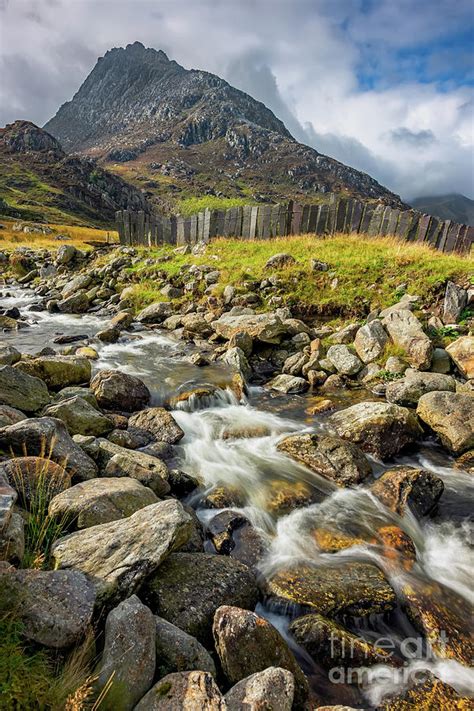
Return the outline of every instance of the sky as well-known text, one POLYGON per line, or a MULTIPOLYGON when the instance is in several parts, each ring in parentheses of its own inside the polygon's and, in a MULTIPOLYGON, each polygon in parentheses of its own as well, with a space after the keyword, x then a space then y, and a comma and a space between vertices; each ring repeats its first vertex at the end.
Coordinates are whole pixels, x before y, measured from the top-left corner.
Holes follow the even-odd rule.
POLYGON ((98 59, 109 49, 137 41, 165 52, 183 66, 211 71, 265 103, 286 125, 295 138, 347 164, 365 171, 407 200, 420 196, 459 192, 474 199, 474 0, 0 0, 0 125, 22 118, 42 125, 75 93, 98 59))

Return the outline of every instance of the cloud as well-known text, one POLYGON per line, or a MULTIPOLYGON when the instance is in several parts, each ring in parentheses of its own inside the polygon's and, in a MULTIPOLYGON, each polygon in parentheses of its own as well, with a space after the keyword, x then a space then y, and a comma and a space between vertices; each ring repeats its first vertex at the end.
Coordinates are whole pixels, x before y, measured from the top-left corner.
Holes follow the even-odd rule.
POLYGON ((461 192, 473 197, 472 132, 473 89, 469 86, 469 46, 464 39, 472 16, 471 0, 396 0, 239 0, 130 0, 0 0, 0 122, 26 117, 42 125, 63 102, 70 99, 95 63, 96 58, 110 48, 138 40, 163 51, 187 68, 196 67, 216 73, 269 105, 296 138, 325 153, 367 172, 406 199, 433 192, 461 192))

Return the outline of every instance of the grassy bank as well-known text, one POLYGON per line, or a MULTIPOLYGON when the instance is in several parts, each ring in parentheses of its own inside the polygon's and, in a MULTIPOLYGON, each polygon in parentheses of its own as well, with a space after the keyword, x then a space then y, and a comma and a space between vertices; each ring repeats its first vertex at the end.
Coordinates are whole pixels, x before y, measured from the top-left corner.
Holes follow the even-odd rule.
MULTIPOLYGON (((56 249, 63 244, 72 244, 81 249, 88 249, 87 243, 93 241, 118 241, 118 235, 116 231, 92 228, 81 226, 75 226, 59 224, 49 224, 46 226, 54 231, 50 234, 32 233, 18 232, 13 230, 13 225, 20 221, 0 218, 0 224, 4 226, 0 231, 0 250, 4 249, 9 250, 22 246, 42 248, 52 248, 56 249), (57 239, 57 235, 64 235, 70 239, 63 241, 57 239)), ((34 223, 25 222, 21 221, 21 225, 34 224, 34 223)))

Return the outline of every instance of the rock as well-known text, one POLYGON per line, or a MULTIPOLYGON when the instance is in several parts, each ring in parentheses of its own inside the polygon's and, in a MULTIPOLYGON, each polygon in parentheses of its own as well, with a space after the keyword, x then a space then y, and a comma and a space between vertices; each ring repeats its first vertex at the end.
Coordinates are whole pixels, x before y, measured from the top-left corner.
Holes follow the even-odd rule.
POLYGON ((5 427, 10 425, 21 421, 27 419, 26 415, 19 410, 15 408, 11 407, 7 405, 0 405, 0 428, 5 427))
POLYGON ((229 349, 222 355, 222 361, 228 365, 232 369, 240 373, 246 381, 248 380, 252 371, 244 352, 238 347, 234 347, 229 349))
POLYGON ((155 617, 156 629, 156 677, 161 678, 170 673, 198 670, 208 672, 215 678, 216 670, 214 662, 210 654, 196 639, 168 621, 160 617, 155 617))
POLYGON ((49 504, 49 515, 68 523, 76 529, 82 529, 125 518, 145 507, 158 502, 158 498, 152 490, 135 480, 125 477, 123 478, 99 478, 80 483, 55 496, 49 504))
POLYGON ((474 379, 474 336, 462 336, 448 345, 445 349, 461 374, 468 379, 474 379))
POLYGON ((134 318, 132 314, 128 311, 120 311, 111 318, 109 326, 113 328, 117 328, 120 330, 128 329, 133 322, 134 318))
POLYGON ((377 711, 433 711, 433 709, 444 709, 451 711, 469 711, 473 700, 460 697, 452 687, 425 671, 427 678, 419 681, 419 671, 417 674, 418 680, 412 685, 395 694, 384 695, 383 699, 377 707, 377 711))
POLYGON ((188 671, 170 674, 158 681, 136 706, 134 711, 228 711, 220 691, 210 673, 203 671, 188 671))
POLYGON ((78 257, 80 253, 78 249, 72 245, 61 245, 58 249, 56 255, 56 263, 59 265, 64 265, 68 264, 78 257))
POLYGON ((165 463, 156 457, 149 455, 144 452, 129 451, 121 447, 116 447, 116 452, 108 460, 103 471, 103 475, 107 477, 127 477, 136 480, 143 485, 150 488, 157 496, 164 496, 169 493, 170 489, 168 481, 168 469, 165 463))
POLYGON ((11 487, 5 474, 0 468, 0 532, 5 531, 10 522, 14 505, 17 499, 17 491, 11 487))
POLYGON ((213 632, 216 650, 218 654, 224 674, 230 683, 234 684, 253 674, 263 671, 269 667, 280 667, 290 672, 294 676, 295 692, 295 703, 300 706, 306 701, 309 691, 308 683, 296 660, 282 636, 268 621, 251 611, 233 606, 224 605, 218 608, 215 614, 213 626, 213 632))
POLYGON ((17 491, 22 505, 27 509, 46 509, 50 500, 61 492, 70 487, 71 483, 71 477, 62 466, 44 457, 27 456, 10 459, 0 463, 0 471, 17 491))
POLYGON ((309 361, 309 357, 306 353, 302 352, 298 352, 288 357, 285 361, 283 365, 283 373, 294 376, 299 376, 302 372, 304 367, 309 361))
POLYGON ((360 483, 371 474, 371 467, 367 459, 359 448, 353 444, 349 444, 340 438, 325 435, 321 436, 314 434, 304 434, 300 435, 290 435, 278 443, 277 449, 283 452, 321 476, 334 482, 339 486, 353 486, 360 483))
POLYGON ((104 343, 116 343, 120 336, 120 329, 113 327, 108 327, 97 332, 95 337, 99 340, 104 343))
POLYGON ((212 328, 202 314, 192 313, 182 317, 182 325, 186 332, 192 336, 197 336, 206 337, 212 333, 212 328))
POLYGON ((133 415, 129 419, 128 425, 130 429, 136 429, 141 430, 151 435, 154 440, 174 444, 181 440, 184 435, 183 431, 176 422, 173 417, 168 411, 161 407, 152 407, 133 415))
MULTIPOLYGON (((12 513, 9 521, 4 529, 2 525, 1 498, 2 498, 0 483, 0 561, 7 561, 15 565, 20 565, 24 556, 25 548, 25 544, 24 521, 21 515, 17 513, 12 513)), ((0 477, 0 482, 3 480, 0 477)))
POLYGON ((83 383, 89 383, 91 375, 91 364, 87 358, 72 356, 65 356, 58 355, 54 356, 42 356, 19 362, 15 367, 28 375, 37 377, 44 381, 50 390, 59 390, 65 387, 82 384, 83 383))
POLYGON ((344 345, 332 345, 327 352, 327 357, 339 373, 345 375, 355 375, 362 369, 363 365, 360 359, 356 356, 344 345))
POLYGON ((315 259, 311 259, 310 262, 310 267, 311 271, 320 271, 325 272, 329 270, 329 265, 325 262, 315 259))
POLYGON ((250 523, 246 517, 232 510, 225 510, 212 518, 207 527, 207 534, 217 552, 231 557, 243 563, 253 569, 264 556, 267 546, 262 536, 250 523))
POLYGON ((103 690, 111 678, 110 698, 117 697, 114 708, 124 711, 131 711, 137 703, 152 686, 155 672, 155 660, 156 656, 155 643, 156 633, 153 615, 147 606, 142 604, 135 594, 121 603, 108 614, 105 625, 105 634, 104 649, 98 675, 97 688, 103 690))
POLYGON ((402 517, 409 508, 415 516, 419 518, 429 514, 435 507, 444 490, 443 481, 429 471, 410 467, 398 467, 384 472, 381 476, 371 487, 372 493, 387 507, 402 517))
POLYGON ((418 402, 417 413, 421 420, 429 426, 439 437, 445 447, 455 454, 460 454, 474 447, 474 398, 469 394, 446 392, 431 392, 422 396, 418 402))
POLYGON ((444 324, 453 324, 457 323, 464 308, 466 307, 468 299, 466 290, 459 287, 451 281, 447 281, 443 307, 443 317, 442 317, 444 324))
POLYGON ((19 326, 17 320, 6 315, 0 315, 0 329, 6 331, 10 331, 17 330, 19 326))
POLYGON ((13 365, 21 359, 21 353, 15 348, 9 344, 0 342, 0 366, 7 365, 13 365))
POLYGON ((100 410, 95 396, 90 388, 71 386, 62 389, 55 394, 53 398, 53 403, 56 403, 76 397, 80 397, 97 410, 100 410))
POLYGON ((266 504, 268 511, 276 515, 286 515, 295 509, 306 507, 317 501, 317 496, 314 488, 304 481, 293 481, 286 479, 272 479, 269 483, 266 504))
POLYGON ((456 381, 451 376, 437 373, 427 372, 421 372, 407 368, 404 379, 394 381, 388 384, 386 388, 386 398, 389 402, 405 406, 416 406, 421 396, 429 392, 436 391, 444 391, 455 392, 456 388, 456 381))
POLYGON ((48 417, 26 419, 13 425, 0 429, 0 448, 11 450, 21 457, 26 451, 29 457, 43 457, 46 453, 49 459, 63 467, 73 480, 80 481, 94 478, 97 474, 97 467, 93 461, 71 438, 63 422, 57 419, 48 417))
POLYGON ((388 336, 380 320, 376 319, 371 321, 359 328, 355 336, 354 347, 358 355, 362 362, 367 363, 373 362, 383 354, 386 345, 388 341, 388 336))
POLYGON ((132 412, 142 409, 149 403, 151 395, 145 384, 138 378, 119 371, 109 370, 101 370, 95 375, 90 384, 92 390, 100 407, 104 409, 132 412))
POLYGON ((294 676, 291 672, 280 667, 270 667, 243 679, 230 689, 225 696, 225 700, 228 711, 241 711, 246 708, 250 710, 267 709, 271 711, 292 711, 295 688, 294 676))
POLYGON ((306 392, 309 387, 308 381, 303 378, 285 374, 279 374, 268 383, 269 388, 288 394, 298 394, 306 392))
POLYGON ((80 434, 85 436, 92 435, 97 437, 109 433, 113 428, 113 424, 111 420, 103 415, 82 397, 75 396, 68 399, 61 400, 59 403, 46 407, 43 413, 45 416, 57 418, 63 421, 71 435, 80 434))
POLYGON ((133 594, 147 577, 152 575, 169 554, 186 543, 192 532, 192 520, 178 501, 169 500, 147 506, 127 518, 91 527, 71 534, 57 541, 54 545, 52 551, 57 568, 80 570, 92 577, 96 586, 99 603, 112 605, 133 594))
POLYGON ((405 350, 410 365, 420 370, 425 370, 429 369, 431 362, 433 350, 433 346, 429 338, 424 332, 419 320, 408 310, 404 309, 400 309, 390 312, 383 320, 383 324, 395 345, 405 350))
POLYGON ((159 324, 172 315, 173 310, 171 302, 156 302, 143 309, 136 318, 137 321, 147 324, 159 324))
POLYGON ((219 509, 224 508, 235 507, 239 508, 245 506, 245 497, 239 488, 230 486, 217 486, 210 491, 202 501, 202 503, 205 508, 219 509))
POLYGON ((422 433, 417 417, 409 410, 393 404, 377 402, 362 402, 330 415, 329 421, 339 436, 360 446, 362 450, 369 452, 382 460, 389 459, 407 446, 414 443, 422 433))
POLYGON ((272 269, 279 269, 286 266, 297 263, 292 255, 285 253, 280 253, 274 255, 268 259, 264 267, 265 270, 272 269))
POLYGON ((347 562, 336 564, 329 564, 316 567, 301 565, 279 570, 265 585, 265 591, 270 603, 285 608, 289 605, 300 605, 306 612, 316 612, 328 617, 340 617, 344 615, 363 616, 392 610, 396 603, 396 596, 383 574, 376 566, 368 563, 347 562))
POLYGON ((0 585, 10 601, 11 605, 15 605, 15 611, 22 624, 22 633, 26 638, 44 646, 62 650, 80 642, 87 631, 91 623, 95 599, 94 587, 84 574, 76 570, 61 570, 47 571, 30 569, 6 571, 0 568, 0 585))
POLYGON ((445 374, 449 374, 451 370, 451 362, 448 351, 443 348, 435 348, 433 352, 431 367, 431 371, 435 373, 445 374))
POLYGON ((387 360, 385 364, 385 370, 389 373, 396 375, 403 375, 408 368, 408 364, 403 360, 396 356, 390 356, 387 360))
POLYGON ((0 366, 0 403, 7 405, 27 413, 36 413, 40 410, 48 403, 50 399, 47 386, 43 381, 36 377, 32 377, 9 365, 0 366))
POLYGON ((166 284, 159 292, 166 298, 172 299, 176 298, 180 298, 184 293, 182 289, 175 287, 171 284, 166 284))
POLYGON ((72 295, 57 302, 57 307, 60 312, 76 314, 85 313, 89 308, 90 302, 86 290, 80 290, 72 295))
POLYGON ((176 625, 206 645, 212 640, 211 630, 214 614, 217 608, 225 603, 252 609, 257 601, 257 589, 254 576, 245 565, 225 556, 219 556, 200 553, 175 553, 168 558, 157 573, 146 581, 142 597, 155 613, 176 625))
POLYGON ((71 296, 81 289, 86 289, 91 285, 92 279, 90 275, 86 274, 80 274, 71 279, 62 290, 61 294, 63 298, 67 298, 71 296))
POLYGON ((395 304, 383 310, 379 313, 379 317, 383 319, 392 313, 397 311, 404 310, 413 311, 419 301, 419 297, 408 294, 404 294, 399 301, 395 304))
POLYGON ((275 313, 268 313, 264 314, 237 315, 225 314, 223 315, 213 323, 216 334, 228 340, 236 334, 240 332, 246 333, 250 338, 257 340, 263 343, 278 344, 283 336, 286 332, 286 328, 280 318, 275 313))

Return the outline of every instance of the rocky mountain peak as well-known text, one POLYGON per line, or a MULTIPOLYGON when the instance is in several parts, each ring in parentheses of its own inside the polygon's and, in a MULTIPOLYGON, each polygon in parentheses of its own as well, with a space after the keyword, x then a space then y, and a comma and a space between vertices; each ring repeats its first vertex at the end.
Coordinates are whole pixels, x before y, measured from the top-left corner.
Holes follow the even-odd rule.
POLYGON ((8 152, 15 153, 48 153, 52 157, 59 159, 63 158, 65 154, 61 147, 60 143, 51 135, 47 132, 31 122, 23 120, 18 120, 11 124, 7 124, 4 128, 0 128, 0 142, 8 152))

